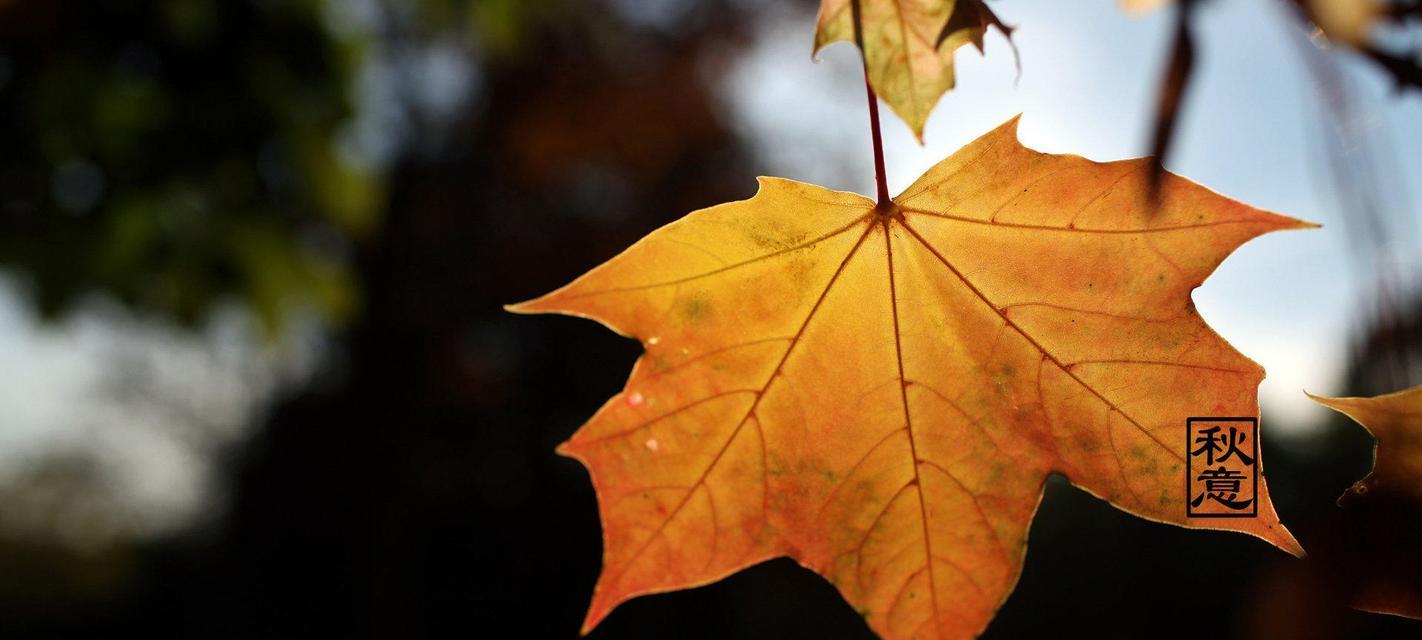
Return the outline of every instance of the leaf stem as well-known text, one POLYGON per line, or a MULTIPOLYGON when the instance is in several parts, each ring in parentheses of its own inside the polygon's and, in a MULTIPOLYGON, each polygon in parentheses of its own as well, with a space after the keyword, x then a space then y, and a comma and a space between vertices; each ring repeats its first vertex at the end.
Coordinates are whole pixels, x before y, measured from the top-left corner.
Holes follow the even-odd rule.
POLYGON ((855 39, 861 53, 871 129, 877 190, 877 208, 886 209, 892 205, 888 192, 881 131, 877 96, 874 92, 869 78, 868 63, 864 45, 860 0, 851 0, 851 8, 855 39))

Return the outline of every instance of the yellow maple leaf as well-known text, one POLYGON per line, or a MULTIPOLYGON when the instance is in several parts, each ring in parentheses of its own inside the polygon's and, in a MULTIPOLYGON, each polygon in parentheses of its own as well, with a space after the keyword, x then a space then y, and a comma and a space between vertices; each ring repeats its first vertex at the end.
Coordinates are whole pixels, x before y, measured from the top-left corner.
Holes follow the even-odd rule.
POLYGON ((754 198, 703 209, 658 230, 562 289, 510 309, 584 316, 641 341, 645 348, 624 389, 558 450, 585 463, 597 491, 604 532, 604 564, 583 629, 589 630, 628 597, 706 584, 771 557, 788 556, 829 579, 884 637, 970 637, 982 631, 1014 587, 1022 568, 1028 529, 1049 473, 1061 473, 1077 486, 1143 518, 1189 527, 1233 530, 1255 535, 1295 555, 1303 551, 1277 518, 1263 478, 1258 481, 1258 517, 1213 519, 1186 517, 1186 425, 1188 416, 1258 416, 1256 392, 1264 371, 1217 336, 1194 310, 1189 294, 1237 246, 1261 233, 1309 225, 1237 203, 1172 174, 1163 178, 1158 209, 1146 197, 1152 166, 1144 160, 1098 163, 1076 156, 1037 153, 1017 142, 1015 118, 941 162, 885 207, 861 196, 783 179, 763 178, 754 198))

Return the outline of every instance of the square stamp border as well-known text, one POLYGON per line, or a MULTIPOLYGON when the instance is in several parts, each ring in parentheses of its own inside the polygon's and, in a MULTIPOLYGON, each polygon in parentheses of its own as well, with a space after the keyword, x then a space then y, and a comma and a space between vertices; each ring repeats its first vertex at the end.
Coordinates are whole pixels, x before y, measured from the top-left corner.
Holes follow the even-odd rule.
POLYGON ((1186 518, 1250 518, 1257 517, 1259 500, 1258 485, 1260 461, 1258 455, 1258 417, 1188 417, 1185 435, 1185 450, 1186 466, 1185 483, 1186 487, 1185 498, 1186 518), (1250 424, 1251 453, 1254 463, 1252 467, 1253 498, 1250 513, 1195 513, 1190 503, 1190 494, 1193 487, 1191 462, 1193 457, 1190 452, 1192 446, 1193 426, 1195 422, 1225 422, 1246 423, 1250 424))

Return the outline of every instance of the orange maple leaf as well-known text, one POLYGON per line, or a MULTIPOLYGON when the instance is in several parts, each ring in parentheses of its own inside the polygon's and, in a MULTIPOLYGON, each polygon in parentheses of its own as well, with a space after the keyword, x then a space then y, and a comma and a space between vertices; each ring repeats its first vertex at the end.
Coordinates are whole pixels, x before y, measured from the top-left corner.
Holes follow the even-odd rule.
POLYGON ((1128 512, 1163 523, 1247 532, 1297 555, 1303 551, 1279 521, 1261 478, 1257 518, 1187 519, 1185 420, 1196 415, 1257 416, 1256 393, 1264 372, 1211 331, 1194 309, 1189 294, 1237 246, 1259 234, 1308 224, 1247 207, 1176 176, 1165 177, 1158 210, 1147 205, 1148 161, 1101 162, 1031 151, 1016 141, 1016 118, 942 161, 885 208, 864 197, 783 179, 762 178, 755 197, 698 211, 653 233, 573 283, 511 310, 561 313, 594 319, 645 346, 627 385, 558 451, 585 463, 597 491, 605 538, 603 570, 584 624, 587 632, 628 597, 704 585, 763 560, 786 555, 829 579, 877 632, 887 637, 968 637, 981 632, 1010 593, 1022 569, 1027 532, 1048 475, 1055 472, 1128 512))
POLYGON ((1422 619, 1422 386, 1403 391, 1370 398, 1329 398, 1310 395, 1315 401, 1347 415, 1370 432, 1377 440, 1372 471, 1339 498, 1348 535, 1344 560, 1350 565, 1343 569, 1354 593, 1353 605, 1358 609, 1422 619))

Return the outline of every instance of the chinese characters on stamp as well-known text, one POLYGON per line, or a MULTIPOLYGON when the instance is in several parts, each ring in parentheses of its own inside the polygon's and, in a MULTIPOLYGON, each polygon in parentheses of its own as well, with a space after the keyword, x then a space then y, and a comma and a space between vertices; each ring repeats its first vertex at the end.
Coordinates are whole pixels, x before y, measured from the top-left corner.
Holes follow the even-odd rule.
POLYGON ((1253 517, 1257 515, 1256 491, 1258 474, 1257 418, 1188 418, 1187 423, 1186 464, 1187 486, 1187 517, 1253 517))

